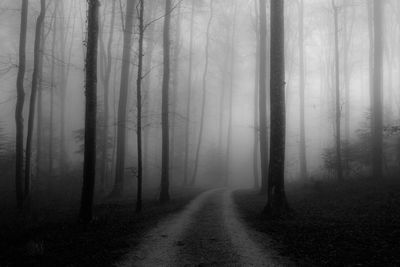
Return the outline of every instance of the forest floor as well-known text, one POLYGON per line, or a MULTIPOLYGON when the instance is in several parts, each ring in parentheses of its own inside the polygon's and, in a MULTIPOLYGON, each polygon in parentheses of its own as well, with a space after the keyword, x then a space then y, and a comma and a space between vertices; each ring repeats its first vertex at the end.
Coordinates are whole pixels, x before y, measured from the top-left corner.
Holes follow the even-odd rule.
POLYGON ((319 182, 307 185, 293 184, 287 186, 287 195, 289 203, 294 212, 294 217, 290 219, 272 220, 261 214, 266 201, 266 196, 260 196, 258 192, 241 190, 234 193, 234 199, 242 218, 246 221, 247 225, 260 232, 268 234, 281 255, 288 257, 301 266, 400 266, 400 180, 361 181, 348 181, 341 184, 333 182, 319 182))
POLYGON ((278 255, 273 249, 267 237, 249 229, 239 220, 233 203, 231 191, 224 189, 213 189, 202 194, 194 200, 181 213, 170 216, 144 236, 143 243, 129 253, 117 266, 218 266, 290 266, 292 263, 278 255), (262 247, 265 242, 266 248, 262 247))
POLYGON ((3 210, 0 214, 0 266, 110 266, 117 261, 131 249, 140 243, 143 234, 154 227, 164 218, 169 215, 180 211, 194 198, 204 190, 197 189, 182 188, 171 193, 172 199, 168 204, 160 205, 155 192, 146 195, 152 198, 144 198, 143 211, 139 214, 135 213, 135 199, 126 199, 118 201, 112 201, 108 200, 104 203, 95 205, 95 220, 86 229, 81 225, 77 223, 77 209, 79 202, 58 204, 35 211, 34 216, 30 218, 29 224, 20 219, 15 218, 3 210))

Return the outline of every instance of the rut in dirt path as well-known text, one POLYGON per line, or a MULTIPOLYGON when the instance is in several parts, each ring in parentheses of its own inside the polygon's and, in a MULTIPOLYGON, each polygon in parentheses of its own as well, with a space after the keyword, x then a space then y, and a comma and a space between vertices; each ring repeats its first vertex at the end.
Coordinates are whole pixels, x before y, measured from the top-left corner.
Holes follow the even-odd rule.
POLYGON ((292 264, 278 256, 272 249, 268 250, 253 241, 255 233, 246 228, 238 218, 235 210, 230 191, 225 189, 216 189, 205 192, 191 202, 187 208, 179 214, 172 216, 161 223, 154 229, 144 236, 143 243, 135 250, 128 255, 124 261, 116 266, 202 266, 206 265, 223 266, 287 266, 292 264))

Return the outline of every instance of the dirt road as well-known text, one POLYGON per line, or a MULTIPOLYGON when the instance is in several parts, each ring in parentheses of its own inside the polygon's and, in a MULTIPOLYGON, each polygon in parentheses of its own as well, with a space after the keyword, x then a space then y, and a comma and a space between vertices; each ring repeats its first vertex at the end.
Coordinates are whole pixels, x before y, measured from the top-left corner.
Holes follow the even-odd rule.
POLYGON ((187 208, 182 212, 165 220, 145 236, 144 241, 140 247, 130 253, 118 266, 289 266, 293 264, 277 255, 272 249, 265 249, 265 245, 261 247, 256 240, 269 238, 251 231, 244 226, 236 214, 230 191, 226 189, 216 189, 205 192, 191 202, 187 208))

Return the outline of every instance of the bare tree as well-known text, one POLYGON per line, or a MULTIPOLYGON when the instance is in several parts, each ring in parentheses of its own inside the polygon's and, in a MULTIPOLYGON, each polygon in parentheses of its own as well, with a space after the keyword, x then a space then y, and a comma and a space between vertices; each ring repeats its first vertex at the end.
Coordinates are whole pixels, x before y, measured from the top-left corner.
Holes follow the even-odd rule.
POLYGON ((126 146, 125 142, 126 136, 126 114, 128 90, 130 66, 131 52, 132 40, 133 20, 134 16, 135 0, 127 0, 124 33, 123 49, 121 73, 120 95, 118 107, 117 134, 116 168, 115 181, 111 196, 121 196, 124 186, 125 158, 125 152, 126 146))
POLYGON ((284 0, 271 1, 271 75, 270 88, 271 92, 270 96, 271 114, 270 152, 268 187, 268 202, 264 210, 266 214, 279 217, 285 215, 289 209, 285 192, 285 137, 286 131, 285 92, 285 61, 284 38, 284 0))
POLYGON ((304 0, 299 0, 299 61, 299 78, 300 106, 299 104, 300 110, 300 140, 299 145, 300 145, 299 149, 300 153, 299 152, 300 170, 300 177, 303 181, 307 178, 307 162, 306 149, 305 126, 305 73, 304 50, 304 0))
POLYGON ((188 82, 187 87, 188 93, 187 91, 186 110, 186 115, 187 121, 185 127, 185 139, 184 144, 185 142, 184 163, 184 185, 188 184, 189 168, 189 148, 190 126, 191 114, 190 110, 191 106, 192 83, 192 79, 193 57, 193 36, 194 16, 195 4, 195 0, 192 0, 191 12, 190 27, 190 36, 189 55, 189 59, 188 82))
POLYGON ((93 213, 92 209, 95 183, 96 157, 96 116, 97 94, 97 64, 98 30, 99 30, 98 19, 99 6, 100 4, 98 0, 88 0, 88 25, 86 62, 85 66, 86 72, 86 76, 85 93, 86 97, 85 114, 85 133, 84 156, 84 164, 83 183, 81 199, 80 214, 79 219, 86 224, 92 220, 93 213))
POLYGON ((342 156, 341 141, 341 115, 340 92, 340 78, 339 55, 339 27, 338 23, 339 7, 336 5, 335 0, 332 0, 332 4, 334 19, 334 32, 335 38, 334 36, 335 48, 335 112, 336 114, 335 119, 336 135, 335 133, 336 151, 336 164, 337 178, 339 181, 343 180, 342 156))
POLYGON ((230 44, 230 58, 231 58, 229 74, 229 89, 228 94, 229 92, 228 107, 228 124, 227 143, 225 159, 225 168, 226 174, 224 182, 226 186, 229 184, 230 170, 230 161, 232 141, 233 115, 233 100, 234 80, 234 76, 236 56, 235 46, 236 30, 237 3, 235 0, 233 4, 234 6, 234 12, 233 17, 231 37, 230 44))
POLYGON ((160 202, 166 202, 170 200, 169 191, 169 93, 170 71, 170 32, 171 14, 170 16, 171 8, 171 0, 166 0, 165 5, 164 30, 163 28, 163 56, 164 60, 163 65, 162 97, 162 160, 161 181, 160 202))
POLYGON ((27 27, 28 5, 28 0, 22 0, 21 13, 20 35, 19 46, 19 55, 18 72, 16 84, 17 94, 17 100, 15 113, 16 131, 16 163, 15 168, 16 194, 17 206, 20 210, 23 208, 24 190, 23 171, 24 149, 23 141, 24 135, 23 108, 25 95, 24 88, 24 80, 26 64, 26 43, 27 27))
POLYGON ((139 37, 138 60, 137 88, 137 149, 138 164, 137 179, 137 196, 136 211, 140 212, 142 208, 142 168, 142 122, 142 84, 143 54, 143 48, 144 30, 145 32, 144 25, 144 0, 139 0, 139 37))
POLYGON ((207 97, 206 93, 207 83, 207 79, 209 63, 210 30, 213 17, 213 0, 210 0, 210 14, 207 27, 206 34, 205 58, 205 63, 202 80, 202 91, 201 114, 200 120, 199 137, 196 152, 194 165, 194 169, 191 184, 195 186, 197 175, 198 167, 200 152, 203 136, 204 125, 205 115, 205 110, 207 97))
POLYGON ((267 184, 268 176, 268 141, 267 118, 267 74, 267 25, 266 4, 266 0, 260 0, 260 41, 260 65, 259 69, 260 73, 259 78, 259 124, 260 153, 261 169, 261 181, 262 181, 260 194, 266 194, 268 190, 268 182, 267 184))
POLYGON ((373 126, 372 131, 372 138, 373 148, 372 152, 373 166, 373 175, 375 179, 382 178, 383 174, 383 113, 382 102, 383 66, 383 15, 384 5, 383 1, 378 0, 374 0, 373 4, 374 10, 374 49, 373 82, 374 92, 373 90, 372 123, 373 126))
POLYGON ((36 98, 39 79, 40 67, 40 63, 41 51, 40 51, 42 39, 42 29, 44 21, 46 9, 46 0, 41 0, 41 6, 40 13, 37 19, 35 32, 34 55, 34 64, 32 77, 31 90, 29 110, 28 120, 27 137, 26 144, 25 167, 25 198, 27 202, 29 202, 31 186, 31 166, 32 144, 33 133, 34 129, 34 125, 36 98))

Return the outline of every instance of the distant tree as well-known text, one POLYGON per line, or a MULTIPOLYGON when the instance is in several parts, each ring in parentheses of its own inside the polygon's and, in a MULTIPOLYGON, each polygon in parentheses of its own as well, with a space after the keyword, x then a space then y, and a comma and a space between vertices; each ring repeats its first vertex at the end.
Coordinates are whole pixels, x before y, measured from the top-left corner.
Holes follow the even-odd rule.
POLYGON ((191 114, 190 110, 191 106, 192 84, 192 80, 193 58, 193 36, 194 16, 195 4, 195 0, 192 0, 191 10, 190 23, 190 33, 189 56, 188 77, 187 88, 186 111, 186 117, 187 119, 185 127, 185 138, 184 142, 185 146, 184 151, 184 180, 183 182, 186 186, 188 182, 189 170, 189 148, 190 126, 191 114))
POLYGON ((170 171, 173 178, 173 172, 176 167, 175 160, 175 148, 176 130, 177 128, 176 121, 178 109, 178 96, 180 64, 179 65, 181 50, 181 2, 176 3, 177 14, 175 20, 175 38, 173 50, 172 75, 172 80, 171 84, 172 88, 172 108, 171 115, 172 113, 171 124, 171 149, 170 153, 171 161, 171 169, 170 171))
POLYGON ((207 96, 206 92, 207 86, 207 79, 209 63, 209 53, 210 39, 210 35, 211 25, 213 17, 213 0, 210 0, 210 13, 206 33, 205 58, 205 64, 202 79, 202 94, 201 111, 200 124, 199 133, 199 137, 197 145, 195 158, 194 169, 191 184, 195 185, 197 177, 199 159, 201 146, 203 138, 204 123, 205 117, 205 111, 207 96))
POLYGON ((301 108, 299 112, 300 116, 300 140, 299 145, 300 145, 299 149, 300 151, 299 155, 300 167, 300 178, 304 181, 307 177, 307 160, 306 149, 305 126, 305 74, 304 51, 304 0, 299 0, 299 61, 299 79, 300 79, 299 83, 300 103, 299 107, 301 108))
POLYGON ((372 124, 373 125, 372 132, 372 137, 373 147, 372 151, 373 165, 373 175, 375 179, 382 178, 383 174, 383 114, 382 99, 383 69, 383 30, 383 15, 384 3, 380 0, 374 0, 373 4, 374 10, 374 54, 373 77, 373 82, 374 91, 373 89, 372 124))
POLYGON ((85 140, 84 163, 83 183, 81 199, 80 213, 79 217, 82 222, 87 223, 91 221, 93 216, 93 211, 92 211, 94 191, 95 181, 96 155, 96 116, 97 94, 97 62, 98 32, 99 28, 98 21, 98 13, 100 4, 98 0, 88 0, 87 48, 85 68, 86 75, 85 90, 86 101, 85 110, 85 140))
POLYGON ((259 13, 257 1, 255 1, 255 26, 256 48, 255 58, 254 93, 254 129, 253 152, 253 165, 254 185, 255 189, 259 189, 259 131, 259 90, 260 70, 259 72, 260 64, 260 37, 259 22, 260 18, 259 17, 259 13))
POLYGON ((270 96, 271 114, 270 152, 269 172, 268 183, 268 202, 264 210, 267 215, 279 217, 285 215, 289 209, 285 192, 285 137, 286 131, 285 92, 285 76, 284 29, 284 0, 271 1, 271 75, 270 88, 271 92, 270 96))
POLYGON ((123 49, 121 73, 120 93, 118 106, 117 133, 116 169, 114 186, 111 195, 118 197, 122 195, 124 184, 125 158, 126 142, 125 143, 126 135, 126 115, 128 91, 129 78, 132 41, 134 11, 136 0, 127 0, 124 33, 123 49))
POLYGON ((259 14, 260 24, 260 40, 259 38, 260 46, 260 65, 259 69, 260 73, 259 78, 259 124, 260 154, 261 168, 261 194, 266 194, 268 190, 268 140, 267 117, 267 74, 267 25, 266 4, 266 0, 260 0, 260 16, 259 14))
POLYGON ((25 167, 25 201, 29 202, 31 186, 31 165, 32 145, 32 141, 34 128, 34 124, 36 100, 39 78, 41 62, 40 61, 41 53, 40 49, 42 40, 42 29, 45 17, 46 7, 46 0, 41 0, 41 6, 40 13, 37 19, 36 26, 35 34, 34 53, 34 64, 32 77, 31 90, 29 110, 28 120, 27 137, 26 144, 25 167))
POLYGON ((107 47, 104 43, 103 37, 103 33, 101 30, 99 33, 100 49, 101 49, 102 59, 100 62, 100 67, 102 75, 102 82, 104 91, 103 102, 103 118, 102 143, 101 161, 100 184, 100 189, 103 193, 105 189, 106 180, 108 169, 108 148, 107 144, 109 137, 109 97, 111 73, 112 69, 113 58, 112 47, 114 36, 115 13, 116 11, 116 0, 112 0, 112 5, 110 23, 110 31, 108 36, 107 47))
POLYGON ((335 38, 334 36, 335 48, 335 114, 336 112, 335 121, 335 125, 336 131, 335 138, 336 148, 337 170, 336 168, 337 174, 337 178, 339 181, 343 180, 342 156, 341 141, 341 105, 340 100, 341 102, 340 89, 340 76, 339 53, 339 28, 338 21, 339 11, 339 7, 336 5, 335 0, 332 0, 332 4, 334 20, 334 32, 335 38))
POLYGON ((160 202, 166 202, 170 200, 169 189, 169 93, 170 71, 170 32, 171 14, 170 16, 171 8, 171 0, 166 0, 165 3, 164 28, 163 29, 163 70, 162 93, 162 160, 161 181, 160 202))
POLYGON ((138 156, 137 165, 137 196, 136 211, 140 212, 142 208, 142 179, 143 175, 142 168, 143 170, 142 157, 142 95, 142 91, 143 67, 143 50, 144 30, 145 32, 144 23, 144 0, 139 0, 139 37, 138 60, 137 88, 137 148, 137 158, 138 156))
POLYGON ((24 170, 24 166, 23 162, 24 158, 24 147, 23 143, 24 135, 23 108, 25 95, 24 88, 24 80, 26 64, 26 43, 27 27, 28 5, 28 0, 22 0, 21 13, 20 35, 19 44, 19 55, 18 72, 16 84, 17 94, 17 100, 15 113, 16 131, 16 159, 15 170, 16 192, 17 206, 19 209, 23 209, 24 191, 24 183, 23 178, 24 170))
POLYGON ((233 117, 233 96, 235 72, 236 51, 235 50, 236 29, 237 11, 237 1, 233 1, 234 8, 232 22, 232 30, 230 38, 230 42, 229 46, 230 50, 230 57, 231 63, 230 61, 229 76, 229 88, 228 95, 229 93, 228 104, 228 122, 227 139, 227 143, 225 159, 225 175, 224 180, 225 186, 228 186, 229 182, 230 174, 230 165, 232 145, 233 117))

